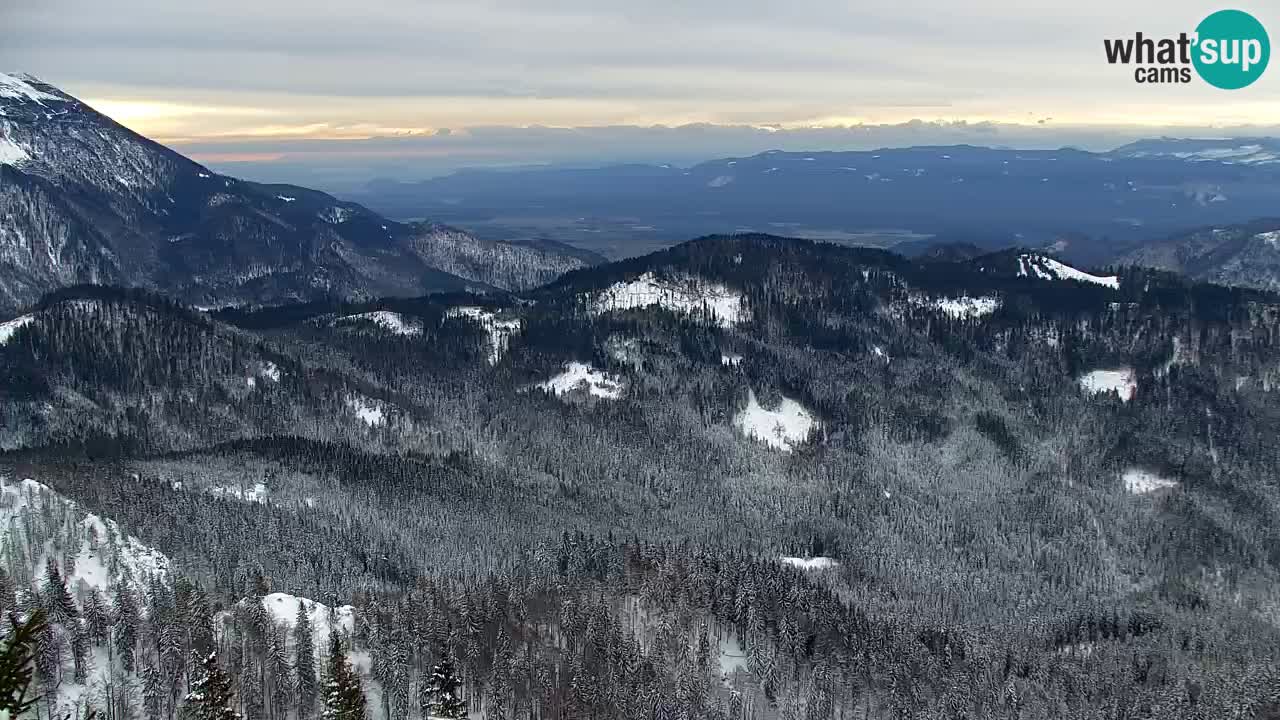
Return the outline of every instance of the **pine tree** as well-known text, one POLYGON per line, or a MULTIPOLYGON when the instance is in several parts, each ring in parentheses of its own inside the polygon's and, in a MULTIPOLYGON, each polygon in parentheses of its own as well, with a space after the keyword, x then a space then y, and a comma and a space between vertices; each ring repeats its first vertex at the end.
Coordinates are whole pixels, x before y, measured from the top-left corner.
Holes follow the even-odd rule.
POLYGON ((455 674, 452 664, 449 659, 445 658, 433 668, 432 673, 428 681, 427 691, 429 702, 429 714, 436 717, 454 719, 466 717, 466 708, 464 702, 458 695, 458 690, 461 684, 455 674))
POLYGON ((141 619, 136 599, 127 584, 122 583, 117 587, 115 604, 116 612, 116 622, 114 630, 114 639, 116 652, 124 669, 131 673, 135 671, 135 655, 141 619))
POLYGON ((232 696, 230 679, 220 667, 216 653, 211 653, 202 661, 202 675, 192 686, 184 701, 183 712, 183 720, 240 720, 241 716, 233 708, 234 701, 232 696))
POLYGON ((325 720, 366 720, 366 699, 358 677, 348 661, 339 636, 337 632, 331 632, 327 675, 325 685, 324 709, 322 716, 325 720))
POLYGON ((315 653, 313 627, 305 601, 300 600, 293 634, 295 657, 295 669, 297 677, 298 720, 307 720, 313 713, 318 693, 315 662, 315 653))
POLYGON ((65 623, 78 616, 78 611, 64 581, 62 574, 53 559, 49 558, 46 564, 46 586, 43 596, 50 621, 56 623, 65 623))

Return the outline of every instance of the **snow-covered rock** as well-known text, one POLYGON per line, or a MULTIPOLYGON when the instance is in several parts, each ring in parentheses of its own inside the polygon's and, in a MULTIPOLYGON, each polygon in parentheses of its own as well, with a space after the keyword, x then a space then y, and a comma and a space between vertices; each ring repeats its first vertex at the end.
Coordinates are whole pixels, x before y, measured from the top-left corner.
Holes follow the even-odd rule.
POLYGON ((18 166, 30 158, 29 154, 21 147, 12 141, 0 135, 0 165, 5 165, 18 166))
POLYGON ((575 361, 566 364, 562 372, 537 385, 537 387, 558 396, 579 390, 585 390, 589 396, 616 401, 623 396, 624 387, 621 380, 585 363, 575 361))
POLYGON ((1127 402, 1133 398, 1137 389, 1137 379, 1136 374, 1132 368, 1121 368, 1108 370, 1095 370, 1085 374, 1078 379, 1078 383, 1084 392, 1089 395, 1094 395, 1106 393, 1116 393, 1122 401, 1127 402))
POLYGON ((1132 494, 1149 494, 1160 490, 1172 488, 1178 486, 1178 482, 1158 475, 1149 471, 1136 468, 1131 468, 1124 471, 1120 476, 1126 490, 1132 494))
POLYGON ((595 314, 656 306, 675 312, 707 320, 723 327, 730 327, 747 321, 751 317, 742 294, 722 284, 710 282, 694 277, 672 278, 660 278, 652 272, 647 272, 633 280, 615 283, 590 300, 590 310, 595 314))
POLYGON ((775 409, 767 409, 760 405, 753 391, 748 394, 748 405, 734 417, 734 425, 744 436, 764 443, 774 449, 790 453, 794 447, 804 442, 808 437, 820 424, 809 411, 796 401, 784 397, 775 409))
POLYGON ((496 312, 473 306, 461 306, 448 309, 446 317, 469 319, 479 325, 488 335, 488 361, 490 365, 496 365, 508 350, 511 338, 522 330, 522 321, 518 318, 501 319, 496 312))

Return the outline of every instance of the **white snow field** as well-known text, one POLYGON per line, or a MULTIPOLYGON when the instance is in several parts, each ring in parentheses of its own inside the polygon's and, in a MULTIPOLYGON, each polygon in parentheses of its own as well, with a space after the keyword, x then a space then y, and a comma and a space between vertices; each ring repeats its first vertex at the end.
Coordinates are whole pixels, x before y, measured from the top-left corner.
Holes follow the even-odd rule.
POLYGON ((767 409, 760 405, 753 391, 749 391, 747 407, 734 417, 734 425, 744 436, 763 443, 774 449, 784 452, 791 452, 795 446, 803 443, 819 424, 812 414, 798 402, 784 397, 775 409, 767 409))
POLYGON ((779 559, 784 563, 807 571, 812 570, 822 570, 836 567, 840 564, 833 558, 820 556, 816 557, 790 557, 784 556, 779 559))
POLYGON ((619 379, 593 367, 585 363, 575 361, 565 364, 563 372, 536 386, 558 396, 583 388, 590 396, 613 400, 621 398, 624 388, 622 383, 619 379))
POLYGON ((339 317, 335 322, 340 323, 366 321, 376 325, 395 335, 410 336, 416 336, 422 334, 422 328, 416 321, 406 318, 399 313, 382 310, 339 317))
POLYGON ((17 166, 29 159, 28 153, 21 147, 12 141, 0 135, 0 165, 4 165, 17 166))
POLYGON ((600 314, 615 311, 654 306, 708 320, 723 327, 730 327, 749 320, 750 313, 745 309, 743 294, 722 284, 709 282, 698 278, 660 279, 652 272, 648 272, 630 281, 616 283, 603 291, 591 301, 591 313, 600 314))
POLYGON ((1119 289, 1119 278, 1115 276, 1097 276, 1089 274, 1062 263, 1052 258, 1036 255, 1020 255, 1019 260, 1019 268, 1018 275, 1024 277, 1035 277, 1046 280, 1071 280, 1095 284, 1115 289, 1119 289))
POLYGON ((1178 482, 1158 475, 1152 472, 1136 468, 1131 468, 1126 470, 1120 475, 1126 490, 1132 494, 1149 494, 1160 490, 1172 488, 1178 486, 1178 482))
POLYGON ((499 319, 497 313, 480 307, 468 306, 460 306, 449 309, 446 313, 446 317, 461 318, 466 318, 476 323, 488 333, 488 361, 490 365, 496 365, 506 353, 510 345, 511 338, 522 330, 522 322, 519 318, 505 319, 499 319))
POLYGON ((352 410, 360 420, 370 427, 385 425, 386 420, 384 411, 380 403, 360 394, 352 393, 346 396, 345 402, 348 408, 352 410))
POLYGON ((1108 393, 1116 393, 1123 402, 1129 402, 1136 394, 1137 386, 1136 374, 1131 367, 1107 370, 1094 370, 1082 376, 1078 379, 1079 384, 1086 394, 1093 395, 1108 393))

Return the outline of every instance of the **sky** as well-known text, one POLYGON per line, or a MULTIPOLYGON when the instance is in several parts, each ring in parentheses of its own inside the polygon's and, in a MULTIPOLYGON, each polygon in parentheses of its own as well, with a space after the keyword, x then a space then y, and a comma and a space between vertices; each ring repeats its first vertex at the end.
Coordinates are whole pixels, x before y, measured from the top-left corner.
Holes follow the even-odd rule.
MULTIPOLYGON (((1272 134, 1280 119, 1280 67, 1244 90, 1220 91, 1203 84, 1138 86, 1130 69, 1105 63, 1103 38, 1188 33, 1217 6, 1189 0, 945 0, 365 0, 341 3, 324 0, 0 0, 0 70, 28 72, 75 95, 114 118, 205 163, 252 177, 295 180, 310 173, 331 184, 373 177, 426 177, 473 165, 658 161, 681 163, 773 149, 848 149, 957 142, 1028 147, 1108 147, 1140 137, 1272 134)), ((1280 8, 1243 3, 1267 27, 1280 27, 1280 8)))

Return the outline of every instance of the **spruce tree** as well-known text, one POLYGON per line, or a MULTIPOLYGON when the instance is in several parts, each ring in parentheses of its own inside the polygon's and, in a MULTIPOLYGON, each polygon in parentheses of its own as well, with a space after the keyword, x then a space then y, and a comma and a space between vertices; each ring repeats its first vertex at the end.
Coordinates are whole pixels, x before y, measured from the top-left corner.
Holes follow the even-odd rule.
POLYGON ((312 625, 305 601, 300 600, 293 631, 295 657, 294 662, 297 678, 297 690, 298 716, 300 720, 306 720, 311 717, 315 706, 318 691, 316 674, 314 636, 312 625))
POLYGON ((429 711, 432 716, 442 718, 454 719, 466 717, 466 708, 464 703, 458 695, 458 690, 461 684, 454 671, 453 666, 449 659, 445 658, 433 668, 432 673, 428 681, 427 691, 429 700, 429 711))
POLYGON ((338 632, 332 631, 330 637, 330 644, 327 675, 325 685, 324 708, 322 716, 326 720, 366 720, 366 699, 359 678, 347 660, 338 632))
POLYGON ((192 686, 184 701, 183 714, 184 720, 240 720, 240 714, 234 710, 230 679, 219 665, 216 653, 210 653, 202 662, 202 675, 192 686))

